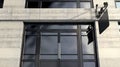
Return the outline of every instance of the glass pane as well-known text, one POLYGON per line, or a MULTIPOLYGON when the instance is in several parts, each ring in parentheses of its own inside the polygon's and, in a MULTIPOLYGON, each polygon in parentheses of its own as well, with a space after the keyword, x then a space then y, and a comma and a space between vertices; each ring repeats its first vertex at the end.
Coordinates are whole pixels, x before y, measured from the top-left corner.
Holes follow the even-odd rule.
POLYGON ((91 2, 80 2, 80 8, 91 8, 91 2))
POLYGON ((84 67, 95 67, 95 62, 84 62, 84 67))
POLYGON ((87 36, 82 36, 82 42, 83 46, 82 44, 83 51, 83 54, 94 54, 93 42, 88 45, 88 40, 87 36))
POLYGON ((81 32, 82 36, 87 36, 88 33, 85 31, 86 32, 81 32))
POLYGON ((40 55, 40 59, 57 59, 58 57, 57 56, 59 55, 55 54, 57 55, 40 55))
POLYGON ((24 55, 23 59, 35 59, 35 55, 24 55))
POLYGON ((61 63, 61 67, 78 67, 78 63, 77 60, 62 60, 61 63))
POLYGON ((34 31, 26 31, 26 33, 24 34, 29 35, 38 35, 38 33, 35 29, 34 31))
POLYGON ((58 65, 57 60, 41 60, 40 63, 40 67, 58 67, 57 65, 57 63, 58 65))
POLYGON ((27 54, 35 54, 36 42, 36 36, 26 36, 25 44, 24 49, 24 53, 27 54))
POLYGON ((62 47, 61 45, 62 50, 62 54, 77 54, 77 37, 75 36, 68 36, 70 37, 65 36, 61 36, 61 43, 62 47))
POLYGON ((58 33, 41 33, 41 35, 58 35, 58 33))
POLYGON ((35 24, 29 24, 25 26, 25 29, 39 29, 40 26, 35 24))
POLYGON ((33 1, 28 1, 28 3, 27 7, 30 8, 38 8, 39 6, 39 2, 35 1, 37 2, 33 1))
POLYGON ((42 36, 41 39, 41 46, 40 49, 41 47, 40 52, 42 54, 57 54, 57 36, 42 36))
POLYGON ((116 7, 119 8, 120 8, 120 2, 116 2, 116 7))
POLYGON ((77 33, 61 33, 61 35, 77 35, 77 33))
POLYGON ((49 29, 47 28, 51 25, 40 25, 40 29, 49 29))
POLYGON ((42 2, 42 8, 76 8, 76 2, 42 2))
POLYGON ((81 29, 83 30, 87 30, 87 29, 89 25, 81 25, 81 29))
POLYGON ((95 55, 83 55, 83 59, 95 59, 94 56, 95 55))
POLYGON ((35 67, 35 63, 33 62, 23 62, 23 66, 21 67, 35 67))
POLYGON ((47 29, 77 29, 77 26, 75 25, 44 25, 42 26, 41 24, 41 29, 44 29, 42 28, 47 29))
POLYGON ((77 55, 62 55, 62 59, 77 59, 78 58, 77 55))

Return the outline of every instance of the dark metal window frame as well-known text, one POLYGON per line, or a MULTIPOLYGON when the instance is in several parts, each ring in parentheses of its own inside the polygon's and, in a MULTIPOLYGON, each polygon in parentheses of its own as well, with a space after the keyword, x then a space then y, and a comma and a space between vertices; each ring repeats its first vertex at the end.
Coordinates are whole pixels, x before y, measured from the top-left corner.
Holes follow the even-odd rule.
MULTIPOLYGON (((77 39, 78 41, 77 41, 78 43, 77 43, 78 45, 77 45, 77 49, 78 49, 78 58, 79 60, 78 61, 81 63, 79 64, 80 66, 79 67, 83 67, 83 62, 95 62, 95 65, 96 67, 99 67, 99 64, 98 64, 99 61, 98 61, 98 57, 97 54, 98 52, 97 52, 96 37, 95 37, 95 29, 94 29, 94 52, 95 52, 94 58, 95 57, 95 60, 89 60, 89 59, 87 60, 87 59, 85 59, 83 60, 83 55, 93 55, 93 54, 82 54, 82 50, 81 49, 82 49, 82 40, 81 39, 82 36, 87 36, 87 35, 81 35, 81 31, 86 31, 86 30, 82 30, 80 29, 81 27, 80 25, 82 25, 82 24, 78 24, 77 23, 75 25, 77 24, 78 26, 77 26, 77 30, 74 30, 77 31, 77 34, 79 34, 79 35, 72 35, 72 36, 77 36, 77 39), (81 51, 80 50, 81 50, 81 51)), ((24 30, 24 35, 23 35, 23 45, 22 44, 21 61, 20 61, 20 67, 22 67, 22 62, 35 62, 36 64, 35 64, 36 66, 35 67, 39 67, 40 65, 39 64, 40 64, 39 55, 40 55, 40 52, 39 49, 40 49, 40 45, 36 45, 36 47, 38 47, 38 48, 36 48, 36 54, 31 54, 31 55, 34 55, 37 56, 35 57, 35 60, 32 59, 29 59, 29 60, 24 60, 22 59, 24 55, 30 55, 30 54, 24 54, 23 50, 24 51, 24 44, 25 44, 25 30, 24 30)), ((38 37, 38 39, 39 41, 37 41, 38 42, 38 44, 40 44, 40 37, 38 37)), ((83 25, 86 25, 86 24, 91 24, 91 23, 85 23, 85 24, 83 24, 83 25)), ((51 35, 44 35, 44 36, 51 36, 51 35)), ((37 35, 37 36, 41 36, 41 34, 37 35)), ((54 23, 49 25, 54 25, 54 23)), ((65 23, 61 23, 66 25, 65 23)), ((71 24, 67 24, 67 25, 71 25, 71 24)), ((66 35, 62 35, 62 36, 66 36, 66 35)), ((44 25, 44 24, 41 24, 41 25, 44 25)), ((73 26, 74 24, 72 24, 73 26)), ((29 23, 26 23, 29 24, 29 23)), ((56 25, 56 23, 55 24, 56 25)), ((92 24, 93 24, 93 23, 92 24)), ((95 28, 95 27, 94 28, 95 28)), ((31 30, 32 31, 32 30, 31 30)), ((31 36, 31 35, 30 35, 31 36)), ((70 35, 71 36, 71 35, 70 35)), ((69 54, 68 54, 69 55, 69 54)), ((58 60, 59 61, 59 60, 58 60)), ((59 64, 58 65, 59 65, 59 64)))
POLYGON ((39 3, 38 7, 35 8, 42 8, 42 4, 41 6, 42 2, 76 2, 76 8, 80 8, 80 2, 90 2, 90 7, 93 8, 94 7, 93 2, 93 0, 26 0, 26 3, 25 8, 28 8, 28 3, 29 1, 34 2, 39 2, 39 3))

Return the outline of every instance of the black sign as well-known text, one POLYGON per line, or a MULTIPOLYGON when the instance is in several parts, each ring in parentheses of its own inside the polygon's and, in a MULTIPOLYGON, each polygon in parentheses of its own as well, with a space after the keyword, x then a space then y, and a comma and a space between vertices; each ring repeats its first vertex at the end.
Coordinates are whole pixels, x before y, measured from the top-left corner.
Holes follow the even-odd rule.
POLYGON ((93 40, 93 26, 91 25, 87 28, 87 31, 88 35, 87 33, 88 40, 88 46, 93 40))
POLYGON ((99 32, 101 35, 102 31, 103 33, 105 29, 109 26, 109 22, 108 11, 106 10, 102 16, 98 21, 99 28, 99 32))

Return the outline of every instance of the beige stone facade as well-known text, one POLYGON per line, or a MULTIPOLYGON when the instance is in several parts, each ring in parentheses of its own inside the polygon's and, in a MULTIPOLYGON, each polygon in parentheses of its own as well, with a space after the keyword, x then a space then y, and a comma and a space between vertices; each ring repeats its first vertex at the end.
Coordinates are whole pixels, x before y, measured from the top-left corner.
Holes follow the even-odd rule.
POLYGON ((20 67, 20 59, 22 47, 22 43, 24 26, 24 21, 28 21, 33 22, 31 21, 40 22, 44 22, 48 21, 50 22, 54 22, 63 21, 61 22, 67 21, 65 22, 69 21, 68 23, 73 21, 76 22, 80 22, 95 21, 96 27, 96 32, 98 49, 99 63, 100 67, 120 67, 120 33, 119 29, 118 22, 120 19, 120 9, 115 8, 115 0, 93 0, 94 4, 94 7, 95 7, 95 4, 99 4, 100 7, 103 6, 103 2, 108 2, 109 5, 108 10, 109 14, 110 26, 101 34, 99 34, 97 18, 96 20, 95 15, 95 8, 71 8, 67 9, 66 8, 60 9, 62 8, 42 9, 43 8, 37 9, 31 9, 25 8, 25 0, 4 0, 4 3, 3 8, 0 9, 0 67, 20 67))

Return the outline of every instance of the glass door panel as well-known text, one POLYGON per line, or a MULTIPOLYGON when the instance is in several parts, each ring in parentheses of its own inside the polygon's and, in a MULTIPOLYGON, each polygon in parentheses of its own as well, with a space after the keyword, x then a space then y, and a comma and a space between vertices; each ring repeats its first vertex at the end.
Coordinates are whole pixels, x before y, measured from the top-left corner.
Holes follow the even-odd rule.
POLYGON ((40 66, 43 67, 49 67, 47 66, 52 67, 78 67, 78 62, 77 47, 77 31, 74 30, 77 30, 77 26, 75 25, 47 25, 49 26, 45 25, 46 27, 47 28, 43 27, 44 26, 40 27, 43 29, 43 28, 46 30, 43 32, 41 32, 41 37, 40 41, 41 39, 40 43, 41 41, 40 46, 41 44, 40 51, 40 66), (73 32, 68 32, 68 30, 71 31, 73 32), (52 30, 51 33, 49 30, 52 30), (48 33, 47 31, 48 30, 48 33))

